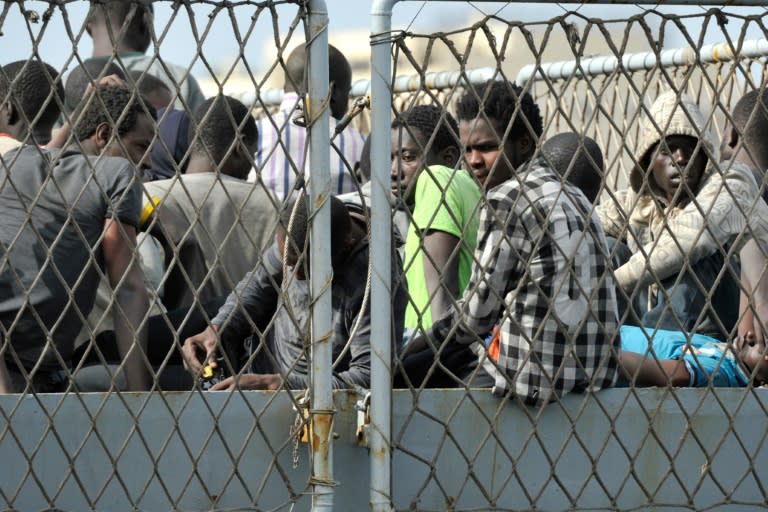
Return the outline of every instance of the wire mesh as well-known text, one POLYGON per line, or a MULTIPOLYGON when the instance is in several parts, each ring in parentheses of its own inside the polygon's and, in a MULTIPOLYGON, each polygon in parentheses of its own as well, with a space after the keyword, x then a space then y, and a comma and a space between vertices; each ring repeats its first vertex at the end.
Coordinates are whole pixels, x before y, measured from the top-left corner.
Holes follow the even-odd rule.
MULTIPOLYGON (((300 273, 309 263, 307 237, 317 212, 298 201, 310 183, 309 134, 325 109, 306 110, 307 86, 318 81, 308 70, 313 30, 307 5, 290 2, 176 2, 169 12, 161 2, 4 2, 0 27, 25 25, 32 48, 28 59, 3 66, 0 78, 3 112, 2 203, 9 213, 2 229, 2 388, 9 396, 3 407, 2 451, 19 463, 2 476, 2 509, 289 509, 308 505, 322 478, 310 465, 318 441, 308 434, 313 416, 329 415, 309 400, 313 338, 308 320, 315 304, 300 273), (247 105, 225 94, 234 84, 258 91, 283 79, 293 95, 269 113, 257 97, 247 105), (195 47, 191 60, 176 64, 161 56, 179 37, 173 34, 183 24, 185 43, 195 47), (73 45, 53 53, 44 52, 46 32, 63 33, 73 45), (276 49, 272 64, 253 69, 265 37, 276 49), (247 398, 246 389, 289 390, 263 400, 247 398), (238 49, 234 56, 222 56, 212 41, 227 39, 238 49), (30 411, 43 418, 38 427, 27 426, 30 411), (158 8, 168 16, 164 24, 154 23, 158 8), (58 68, 40 64, 56 60, 58 68)), ((350 130, 337 134, 335 182, 343 183, 336 192, 357 190, 352 167, 358 162, 363 137, 350 130)), ((347 340, 333 339, 333 351, 340 358, 337 383, 366 385, 364 340, 341 353, 347 340)), ((362 235, 348 268, 365 271, 368 263, 362 235)), ((344 94, 343 68, 331 77, 344 94)), ((362 309, 363 292, 345 306, 362 309)), ((357 216, 355 233, 365 234, 365 220, 357 216)))
MULTIPOLYGON (((764 15, 739 15, 716 9, 683 15, 649 9, 632 16, 594 17, 575 12, 525 23, 496 14, 449 33, 389 33, 394 69, 391 134, 393 226, 392 276, 376 276, 369 253, 370 162, 389 155, 363 156, 364 135, 371 127, 364 87, 354 103, 331 94, 330 193, 344 202, 331 207, 332 297, 333 386, 346 389, 329 409, 309 402, 313 340, 310 324, 315 299, 307 291, 314 210, 299 202, 310 179, 308 128, 318 119, 305 100, 308 63, 292 49, 311 40, 306 2, 174 1, 163 23, 152 23, 151 2, 94 2, 90 13, 77 2, 4 2, 0 30, 14 23, 26 28, 30 58, 0 67, 1 203, 5 211, 0 240, 2 356, 14 395, 0 398, 0 457, 10 462, 0 478, 0 509, 290 510, 308 508, 317 485, 340 494, 336 509, 365 508, 369 454, 349 441, 367 442, 372 341, 395 344, 392 461, 372 459, 393 469, 391 502, 396 510, 590 510, 754 508, 766 506, 761 463, 765 434, 754 429, 765 412, 762 384, 765 249, 768 239, 762 147, 750 136, 766 102, 741 114, 736 103, 749 92, 765 93, 766 54, 740 51, 765 43, 764 15), (708 158, 701 180, 680 179, 696 158, 673 164, 672 193, 664 196, 645 149, 656 159, 677 153, 677 122, 697 141, 689 151, 708 158), (327 420, 340 448, 334 482, 317 475, 310 464, 318 444, 311 417, 327 420), (371 331, 371 282, 390 278, 394 341, 371 331), (48 30, 58 23, 67 35, 56 68, 45 68, 48 30), (162 56, 183 31, 190 60, 173 64, 162 56), (634 333, 638 352, 620 350, 619 325, 650 328, 634 333), (212 41, 231 40, 236 56, 224 59, 212 41), (724 42, 722 54, 704 58, 705 41, 724 42), (725 393, 715 388, 728 377, 744 388, 725 393), (599 182, 578 192, 581 171, 599 182), (678 47, 680 59, 664 64, 664 50, 678 47), (747 154, 754 170, 726 160, 747 154), (704 386, 701 394, 677 388, 678 384, 704 386), (271 100, 275 84, 286 89, 279 102, 271 100), (591 66, 604 58, 615 63, 595 72, 591 66), (627 393, 600 391, 621 382, 627 393), (493 93, 482 85, 488 78, 500 84, 493 93), (247 389, 288 390, 280 393, 247 393, 247 389), (675 354, 660 342, 672 335, 675 354), (260 47, 274 47, 275 53, 261 58, 260 47), (91 38, 95 57, 83 49, 91 38)), ((331 55, 331 80, 337 90, 348 77, 331 55)))
POLYGON ((409 478, 395 481, 392 493, 397 510, 553 509, 560 510, 629 509, 651 505, 696 509, 723 506, 763 506, 764 496, 750 480, 764 436, 754 439, 726 426, 710 436, 701 428, 706 410, 732 426, 731 408, 760 395, 762 354, 749 364, 743 337, 764 331, 757 305, 763 265, 764 166, 748 135, 765 116, 765 55, 740 51, 764 43, 763 15, 739 16, 716 9, 688 15, 646 9, 632 18, 612 19, 608 8, 600 18, 565 11, 561 17, 525 22, 489 15, 465 29, 431 34, 391 32, 393 75, 413 75, 413 90, 393 97, 392 176, 402 181, 398 206, 409 227, 404 264, 416 320, 395 374, 395 384, 409 390, 412 403, 396 417, 392 445, 397 467, 409 467, 409 478), (495 87, 464 81, 436 92, 425 85, 424 75, 439 66, 462 74, 479 67, 495 67, 495 87), (666 405, 681 415, 681 424, 670 431, 663 411, 646 402, 641 386, 659 386, 666 405), (457 183, 466 170, 478 179, 481 210, 464 208, 459 198, 471 187, 457 183), (743 466, 730 476, 716 469, 714 461, 735 451, 743 466), (692 446, 702 469, 692 476, 676 458, 692 446), (489 407, 470 389, 487 386, 504 399, 489 407), (596 390, 615 384, 629 387, 619 404, 596 390), (455 401, 442 401, 426 388, 459 387, 455 401), (509 399, 521 409, 515 426, 501 423, 509 399), (715 388, 724 385, 743 386, 740 398, 721 399, 715 388), (416 272, 426 273, 426 296, 415 295, 411 288, 416 272), (690 404, 676 385, 708 387, 690 404), (411 178, 410 170, 440 164, 456 169, 442 180, 433 166, 411 178), (434 103, 442 116, 427 123, 417 114, 434 103), (470 253, 471 274, 463 276, 456 263, 462 253, 470 253), (654 457, 654 479, 637 473, 648 457, 654 457), (626 418, 636 413, 639 431, 626 439, 626 418), (722 42, 722 52, 705 56, 705 42, 722 42), (454 234, 442 247, 429 240, 435 233, 454 234), (476 242, 467 235, 478 212, 480 217, 476 242), (757 96, 747 109, 748 123, 738 100, 757 96), (676 135, 691 144, 683 159, 676 135), (452 114, 459 122, 441 135, 452 114), (554 416, 562 422, 556 432, 549 429, 554 416), (673 177, 663 185, 662 167, 673 177), (579 297, 591 305, 579 310, 579 297), (430 279, 432 265, 442 270, 430 279))

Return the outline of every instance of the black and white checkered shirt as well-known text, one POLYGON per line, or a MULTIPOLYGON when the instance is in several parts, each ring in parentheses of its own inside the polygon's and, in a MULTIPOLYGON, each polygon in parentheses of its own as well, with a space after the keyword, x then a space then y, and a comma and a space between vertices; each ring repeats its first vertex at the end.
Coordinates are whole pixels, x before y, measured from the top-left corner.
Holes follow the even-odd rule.
POLYGON ((605 253, 605 235, 586 198, 575 188, 561 180, 540 158, 520 169, 517 175, 489 192, 481 216, 472 277, 457 310, 434 324, 430 334, 436 339, 467 344, 478 341, 496 325, 500 327, 499 355, 495 365, 485 360, 495 381, 493 393, 503 396, 517 396, 528 403, 545 403, 572 391, 597 390, 615 384, 617 373, 612 347, 617 331, 617 311, 614 280, 609 270, 610 262, 605 253))

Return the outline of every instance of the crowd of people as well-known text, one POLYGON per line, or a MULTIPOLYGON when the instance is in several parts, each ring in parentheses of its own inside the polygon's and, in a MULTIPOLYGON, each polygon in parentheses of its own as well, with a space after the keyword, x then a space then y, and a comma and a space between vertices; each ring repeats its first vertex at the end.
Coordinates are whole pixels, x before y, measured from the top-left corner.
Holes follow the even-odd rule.
MULTIPOLYGON (((636 145, 627 190, 609 189, 602 150, 595 140, 575 131, 544 137, 544 120, 531 94, 519 86, 500 80, 468 85, 454 105, 416 105, 396 114, 391 127, 393 381, 401 387, 479 387, 532 404, 546 403, 571 392, 593 391, 618 385, 743 386, 768 384, 766 345, 768 220, 762 177, 768 165, 768 91, 746 93, 731 112, 721 143, 698 104, 677 90, 661 93, 650 105, 636 145)), ((305 389, 309 384, 311 296, 308 283, 312 213, 305 191, 309 172, 303 98, 306 93, 307 48, 300 46, 285 60, 285 96, 277 112, 255 119, 249 106, 222 94, 206 99, 189 71, 146 55, 151 41, 152 8, 126 2, 93 3, 86 22, 94 54, 65 75, 38 59, 5 64, 0 73, 0 208, 5 212, 0 231, 0 336, 0 392, 180 389, 305 389)), ((333 385, 337 388, 370 386, 371 312, 365 277, 369 272, 370 145, 362 133, 338 123, 348 109, 352 70, 342 52, 329 48, 331 124, 331 225, 333 385)))

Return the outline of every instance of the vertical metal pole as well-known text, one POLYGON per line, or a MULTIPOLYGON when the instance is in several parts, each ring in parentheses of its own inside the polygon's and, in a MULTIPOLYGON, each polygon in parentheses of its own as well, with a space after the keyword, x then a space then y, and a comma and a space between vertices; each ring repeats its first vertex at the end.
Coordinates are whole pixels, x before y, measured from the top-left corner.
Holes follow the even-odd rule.
POLYGON ((332 278, 330 236, 330 209, 328 199, 331 192, 330 167, 330 111, 328 102, 329 80, 328 36, 328 17, 325 0, 309 0, 309 41, 308 45, 309 75, 308 83, 309 91, 306 106, 309 123, 309 151, 311 175, 309 181, 309 207, 312 218, 310 237, 312 256, 310 260, 310 286, 313 303, 311 318, 311 357, 312 363, 311 386, 311 400, 312 436, 310 443, 313 454, 312 483, 313 487, 312 512, 332 511, 334 494, 332 436, 334 407, 332 388, 332 361, 331 282, 332 278))
POLYGON ((371 209, 371 249, 372 265, 371 312, 372 351, 371 364, 371 426, 369 439, 371 459, 371 510, 375 512, 391 511, 393 507, 391 488, 391 430, 392 338, 391 309, 392 286, 391 279, 392 235, 390 198, 390 126, 392 99, 391 83, 392 75, 390 48, 390 36, 392 9, 397 0, 374 0, 371 11, 371 95, 372 101, 371 148, 372 168, 371 209))

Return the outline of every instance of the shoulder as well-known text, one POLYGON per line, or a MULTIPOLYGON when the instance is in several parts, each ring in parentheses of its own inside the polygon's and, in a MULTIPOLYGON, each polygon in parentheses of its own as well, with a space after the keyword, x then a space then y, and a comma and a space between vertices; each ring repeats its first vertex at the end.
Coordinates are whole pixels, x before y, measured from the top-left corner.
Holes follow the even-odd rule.
POLYGON ((107 172, 98 173, 104 176, 101 177, 108 180, 122 181, 126 179, 132 181, 136 176, 134 165, 125 158, 121 157, 108 157, 103 156, 99 157, 88 157, 91 161, 96 163, 98 170, 109 170, 107 172))
POLYGON ((366 237, 355 244, 339 267, 339 271, 337 275, 341 276, 345 286, 350 286, 355 289, 360 287, 361 276, 366 276, 368 272, 369 256, 370 245, 366 237))
POLYGON ((749 186, 756 188, 762 180, 762 174, 757 170, 751 168, 745 164, 734 160, 729 160, 716 164, 710 164, 711 169, 704 183, 704 185, 712 181, 716 181, 725 180, 730 182, 735 180, 743 182, 749 186))
POLYGON ((78 151, 40 150, 33 147, 32 153, 25 149, 26 156, 43 160, 47 158, 56 160, 58 166, 65 166, 76 172, 81 172, 89 175, 93 174, 98 181, 105 182, 114 181, 133 180, 135 176, 135 168, 133 164, 123 157, 118 157, 87 155, 78 151), (37 156, 33 156, 36 152, 37 156))
POLYGON ((553 187, 552 172, 547 168, 529 164, 525 169, 521 168, 509 179, 498 185, 486 193, 486 200, 489 206, 496 208, 509 208, 517 211, 526 210, 535 202, 539 202, 554 191, 553 187))
POLYGON ((149 195, 155 195, 159 193, 166 193, 170 189, 172 189, 174 184, 180 180, 176 178, 171 178, 169 179, 165 179, 149 181, 143 183, 143 187, 149 195))
POLYGON ((461 168, 457 169, 440 165, 433 165, 421 172, 418 178, 417 186, 435 188, 442 190, 447 190, 454 191, 460 194, 480 195, 480 188, 469 172, 461 168))

